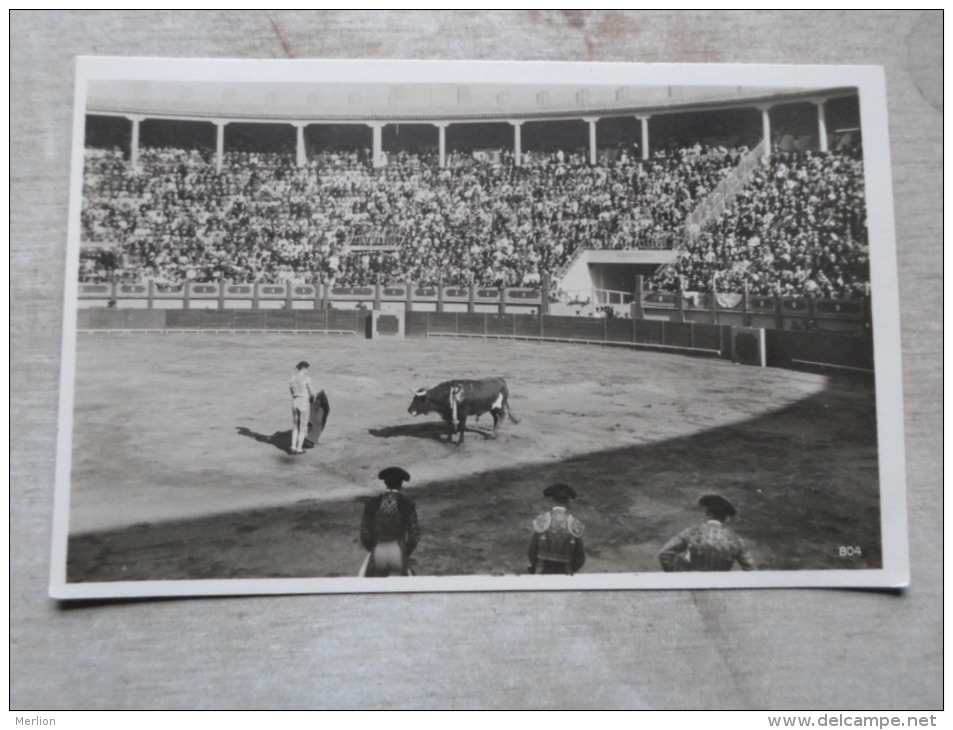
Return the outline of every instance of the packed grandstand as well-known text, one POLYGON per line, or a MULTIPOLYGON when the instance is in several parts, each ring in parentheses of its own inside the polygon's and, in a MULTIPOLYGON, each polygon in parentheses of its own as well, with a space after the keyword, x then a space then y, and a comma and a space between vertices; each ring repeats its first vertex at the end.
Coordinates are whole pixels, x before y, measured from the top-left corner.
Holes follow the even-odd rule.
POLYGON ((693 232, 686 219, 750 153, 749 147, 720 144, 668 145, 643 160, 635 145, 620 145, 591 165, 585 154, 560 150, 524 155, 517 166, 505 148, 495 155, 452 154, 443 168, 426 152, 401 152, 385 167, 370 166, 363 149, 326 150, 300 165, 293 153, 227 150, 217 166, 210 149, 145 146, 139 149, 136 167, 120 148, 87 147, 85 154, 81 282, 153 280, 159 284, 226 280, 237 283, 320 280, 346 286, 378 281, 458 284, 472 281, 479 286, 534 286, 546 275, 561 272, 579 249, 675 248, 681 252, 674 264, 660 269, 646 286, 663 291, 747 291, 751 294, 848 298, 866 295, 870 283, 862 161, 854 149, 825 152, 795 149, 778 141, 720 213, 693 232))

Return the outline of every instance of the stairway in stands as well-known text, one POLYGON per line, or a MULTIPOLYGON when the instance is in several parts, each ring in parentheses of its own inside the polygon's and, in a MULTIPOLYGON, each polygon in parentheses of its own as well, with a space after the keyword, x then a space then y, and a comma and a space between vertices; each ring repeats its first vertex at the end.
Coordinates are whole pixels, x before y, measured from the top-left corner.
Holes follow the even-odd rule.
POLYGON ((738 193, 748 182, 757 168, 762 164, 764 155, 764 142, 762 141, 742 159, 730 174, 720 181, 713 191, 687 216, 684 225, 685 233, 689 240, 695 240, 708 223, 718 218, 730 204, 738 193))

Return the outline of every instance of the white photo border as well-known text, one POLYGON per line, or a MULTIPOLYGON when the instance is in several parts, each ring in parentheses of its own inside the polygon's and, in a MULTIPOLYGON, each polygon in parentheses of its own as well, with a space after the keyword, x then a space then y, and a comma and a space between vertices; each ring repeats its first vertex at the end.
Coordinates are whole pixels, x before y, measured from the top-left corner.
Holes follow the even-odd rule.
POLYGON ((60 600, 159 597, 326 593, 355 593, 810 587, 901 588, 909 584, 909 546, 907 524, 904 431, 897 262, 885 77, 879 66, 582 63, 548 62, 359 60, 249 60, 77 57, 60 386, 55 493, 49 595, 60 600), (870 257, 881 526, 882 565, 881 569, 729 572, 719 573, 614 573, 561 576, 416 576, 394 581, 370 581, 360 578, 308 578, 218 579, 69 583, 66 575, 69 519, 77 324, 78 283, 85 120, 90 81, 137 81, 312 83, 486 83, 487 79, 504 82, 565 85, 754 86, 805 88, 856 87, 859 93, 870 257))

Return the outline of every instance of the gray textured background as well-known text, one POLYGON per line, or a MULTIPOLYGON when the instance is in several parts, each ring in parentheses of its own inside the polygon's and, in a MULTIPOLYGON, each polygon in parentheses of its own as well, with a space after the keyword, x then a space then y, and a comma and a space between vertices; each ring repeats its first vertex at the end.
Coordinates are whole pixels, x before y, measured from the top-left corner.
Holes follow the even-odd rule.
POLYGON ((11 387, 11 709, 23 710, 99 708, 345 708, 349 707, 544 708, 938 709, 942 706, 941 346, 942 342, 942 14, 938 12, 641 12, 637 11, 351 12, 14 11, 11 18, 11 387), (239 57, 538 59, 543 60, 878 64, 886 67, 899 258, 912 585, 905 593, 799 590, 270 597, 132 602, 65 608, 46 598, 53 490, 57 395, 67 212, 74 56, 82 54, 239 57))

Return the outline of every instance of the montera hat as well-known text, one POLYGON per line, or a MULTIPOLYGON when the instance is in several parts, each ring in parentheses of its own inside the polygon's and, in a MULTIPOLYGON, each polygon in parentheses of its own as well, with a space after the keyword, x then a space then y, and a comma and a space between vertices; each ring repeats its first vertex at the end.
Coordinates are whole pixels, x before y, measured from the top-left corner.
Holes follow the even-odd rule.
POLYGON ((393 466, 384 469, 378 474, 378 478, 384 481, 389 486, 395 484, 399 487, 403 482, 411 480, 408 472, 401 468, 393 466))
POLYGON ((562 483, 550 485, 544 490, 543 495, 559 502, 565 502, 571 499, 575 499, 577 495, 575 491, 569 486, 562 483))
POLYGON ((699 505, 714 512, 733 517, 736 515, 736 509, 727 499, 720 495, 712 494, 708 494, 700 498, 699 505))

